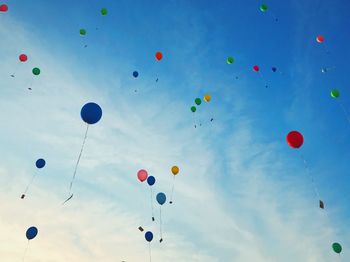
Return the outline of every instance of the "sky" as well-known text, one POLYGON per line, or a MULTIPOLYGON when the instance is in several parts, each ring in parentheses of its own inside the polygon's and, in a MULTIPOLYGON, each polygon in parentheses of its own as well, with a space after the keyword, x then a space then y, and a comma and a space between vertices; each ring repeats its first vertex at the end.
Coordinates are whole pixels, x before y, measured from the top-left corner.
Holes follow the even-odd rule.
POLYGON ((2 262, 121 261, 133 262, 150 261, 158 262, 299 261, 350 261, 350 184, 348 160, 350 156, 350 81, 348 77, 349 2, 344 0, 265 1, 269 8, 265 13, 260 11, 260 1, 133 1, 66 1, 4 1, 9 7, 8 13, 0 13, 0 121, 0 204, 0 257, 2 262), (81 107, 88 102, 96 102, 103 110, 102 119, 90 128, 73 187, 74 197, 63 206, 87 126, 80 117, 81 107), (164 241, 160 243, 159 206, 153 195, 163 191, 169 199, 174 180, 173 203, 162 205, 162 228, 164 241), (149 186, 136 178, 139 169, 144 169, 157 180, 152 188, 155 222, 151 221, 151 199, 149 186), (304 145, 298 149, 292 149, 286 142, 286 134, 296 129, 304 135, 304 145), (194 114, 190 109, 195 99, 208 93, 212 96, 209 104, 203 101, 194 114), (30 225, 39 229, 37 237, 28 243, 25 234, 30 225), (150 246, 138 226, 155 234, 150 246), (332 251, 333 242, 341 243, 343 249, 340 256, 332 251), (24 199, 19 198, 35 173, 35 179, 24 199), (46 166, 39 170, 34 165, 38 158, 46 159, 46 166), (314 189, 318 190, 326 209, 320 209, 314 189), (175 180, 170 170, 176 164, 181 170, 175 180), (341 92, 337 100, 329 95, 334 87, 341 92), (28 61, 20 64, 18 56, 23 53, 28 54, 28 61), (325 41, 321 44, 316 42, 316 35, 325 35, 325 41), (162 60, 156 61, 155 54, 158 50, 164 54, 162 60), (40 76, 32 76, 34 66, 41 69, 40 76), (106 17, 99 14, 102 7, 109 9, 106 17), (86 28, 86 37, 79 36, 79 28, 86 28), (260 65, 260 74, 252 71, 253 65, 260 65), (225 63, 228 56, 234 57, 234 64, 225 63), (131 74, 136 70, 140 75, 136 78, 131 74), (328 73, 321 73, 321 68, 328 68, 328 73))

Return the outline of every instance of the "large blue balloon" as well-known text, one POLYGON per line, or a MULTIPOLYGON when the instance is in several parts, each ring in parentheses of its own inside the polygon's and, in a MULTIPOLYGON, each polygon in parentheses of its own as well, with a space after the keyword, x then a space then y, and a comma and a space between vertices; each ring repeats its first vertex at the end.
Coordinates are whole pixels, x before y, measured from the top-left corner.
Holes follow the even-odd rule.
POLYGON ((36 162, 36 167, 40 169, 44 167, 46 163, 44 159, 38 159, 36 162))
POLYGON ((161 192, 157 194, 156 199, 159 204, 162 205, 166 202, 166 195, 163 193, 161 192))
POLYGON ((151 186, 154 185, 156 181, 155 177, 151 176, 150 175, 147 179, 147 183, 151 186))
POLYGON ((26 232, 26 238, 29 240, 33 239, 37 236, 38 230, 36 227, 32 226, 33 227, 28 228, 26 232))
POLYGON ((149 231, 148 230, 145 234, 145 239, 149 242, 151 242, 153 238, 153 233, 149 231))
POLYGON ((83 120, 85 122, 89 124, 94 124, 98 122, 101 119, 102 115, 102 111, 101 107, 97 104, 92 102, 89 102, 82 107, 81 112, 81 117, 83 120))

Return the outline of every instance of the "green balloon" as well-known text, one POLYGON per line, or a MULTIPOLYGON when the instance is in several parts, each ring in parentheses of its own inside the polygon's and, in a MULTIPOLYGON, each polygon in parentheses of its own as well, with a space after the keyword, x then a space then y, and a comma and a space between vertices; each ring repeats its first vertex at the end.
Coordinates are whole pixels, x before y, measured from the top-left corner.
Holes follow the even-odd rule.
POLYGON ((338 243, 334 243, 333 242, 332 247, 334 251, 335 252, 339 254, 340 252, 341 254, 342 249, 341 245, 338 243))
POLYGON ((40 69, 38 68, 34 68, 33 67, 32 72, 34 75, 39 75, 40 73, 40 69))
POLYGON ((106 8, 102 8, 101 10, 101 14, 104 16, 107 15, 108 11, 106 8))
POLYGON ((196 107, 194 106, 192 106, 191 109, 192 112, 196 112, 196 107))
POLYGON ((86 34, 86 30, 84 29, 80 29, 80 34, 81 36, 85 36, 86 34))
POLYGON ((265 4, 263 4, 260 6, 260 10, 263 12, 266 12, 268 8, 269 7, 265 4))
POLYGON ((340 96, 340 92, 336 89, 333 89, 331 92, 331 97, 336 98, 338 98, 340 96))
POLYGON ((202 104, 200 103, 202 102, 200 98, 196 98, 195 100, 195 104, 198 105, 202 104))
POLYGON ((228 57, 227 60, 227 64, 232 64, 234 62, 234 58, 232 57, 228 57))

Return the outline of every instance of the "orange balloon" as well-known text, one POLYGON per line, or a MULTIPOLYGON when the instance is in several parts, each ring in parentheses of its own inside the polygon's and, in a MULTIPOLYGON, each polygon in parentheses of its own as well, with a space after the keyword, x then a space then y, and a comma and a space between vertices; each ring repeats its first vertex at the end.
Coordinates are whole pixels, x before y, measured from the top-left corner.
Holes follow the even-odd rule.
POLYGON ((210 102, 211 98, 212 97, 208 94, 205 94, 204 97, 204 101, 206 102, 210 102))
POLYGON ((172 175, 177 175, 179 172, 179 168, 177 166, 173 166, 171 169, 171 172, 174 174, 172 175))

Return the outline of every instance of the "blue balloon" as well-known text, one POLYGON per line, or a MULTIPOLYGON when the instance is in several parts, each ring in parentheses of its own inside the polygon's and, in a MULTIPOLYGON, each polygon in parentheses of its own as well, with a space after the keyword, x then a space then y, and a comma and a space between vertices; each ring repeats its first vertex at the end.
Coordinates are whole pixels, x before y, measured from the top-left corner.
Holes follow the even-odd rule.
POLYGON ((136 79, 137 78, 139 74, 136 70, 135 72, 134 70, 133 75, 136 79))
POLYGON ((162 205, 166 202, 166 195, 163 193, 161 192, 157 194, 156 199, 159 204, 162 205))
POLYGON ((39 158, 36 162, 36 167, 40 169, 44 167, 46 163, 45 160, 40 158, 40 160, 39 158))
POLYGON ((101 107, 97 104, 92 102, 89 102, 84 105, 81 110, 81 117, 85 123, 86 122, 88 124, 94 124, 98 122, 101 119, 102 115, 102 111, 101 107))
POLYGON ((147 179, 147 183, 151 186, 155 184, 156 180, 153 176, 149 176, 147 179))
POLYGON ((151 242, 153 238, 153 233, 149 231, 148 230, 145 234, 145 239, 149 242, 151 242))
POLYGON ((277 68, 276 67, 272 67, 272 71, 275 72, 277 71, 277 68))
POLYGON ((26 238, 29 240, 33 239, 37 236, 38 230, 36 227, 32 226, 33 227, 28 228, 26 232, 26 238))

